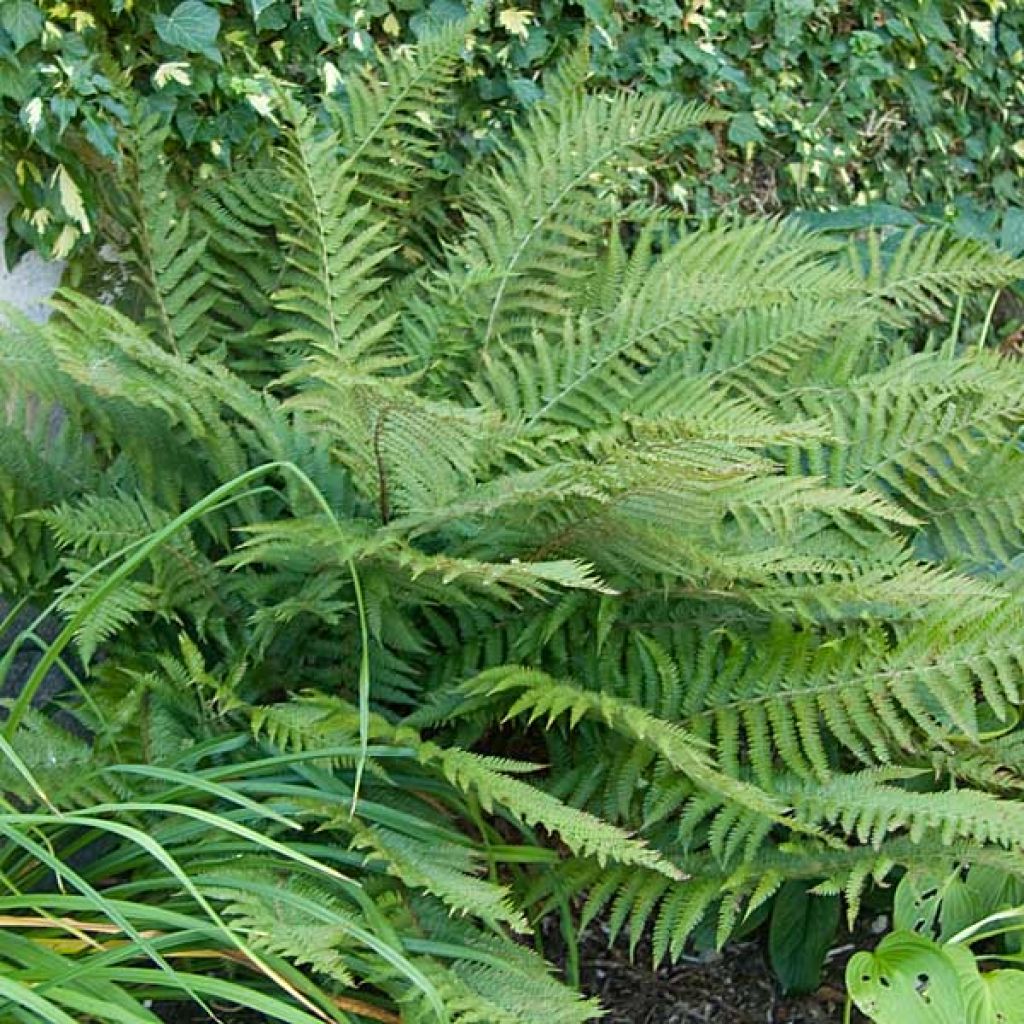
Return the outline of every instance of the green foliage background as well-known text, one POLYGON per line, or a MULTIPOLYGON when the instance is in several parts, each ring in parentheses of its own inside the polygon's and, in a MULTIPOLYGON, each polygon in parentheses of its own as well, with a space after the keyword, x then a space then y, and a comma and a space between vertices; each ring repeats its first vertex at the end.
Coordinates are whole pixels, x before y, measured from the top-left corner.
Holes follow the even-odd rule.
MULTIPOLYGON (((963 194, 994 205, 1021 204, 1020 172, 1024 161, 1024 7, 999 1, 905 0, 882 4, 860 0, 759 0, 741 5, 669 0, 518 1, 484 12, 463 57, 452 143, 439 162, 462 161, 491 146, 511 112, 541 98, 540 72, 585 36, 589 39, 595 79, 639 90, 662 89, 733 112, 731 123, 696 129, 687 146, 654 169, 665 199, 699 215, 720 206, 759 210, 881 201, 899 204, 944 204, 963 194)), ((119 141, 137 103, 172 123, 169 151, 209 178, 276 136, 277 81, 287 81, 308 96, 341 80, 338 75, 419 38, 433 22, 461 17, 466 9, 452 0, 371 0, 359 4, 341 0, 182 0, 104 0, 100 2, 0 0, 0 185, 20 195, 10 245, 66 254, 96 235, 95 219, 104 166, 121 160, 119 141)))

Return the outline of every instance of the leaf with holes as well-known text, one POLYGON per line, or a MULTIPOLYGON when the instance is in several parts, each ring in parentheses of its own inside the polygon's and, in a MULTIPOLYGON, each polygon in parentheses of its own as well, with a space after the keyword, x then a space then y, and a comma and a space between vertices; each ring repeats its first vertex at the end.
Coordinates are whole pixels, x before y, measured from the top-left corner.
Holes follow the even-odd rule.
POLYGON ((961 1024, 965 1021, 963 999, 957 968, 945 950, 932 940, 910 932, 901 931, 887 935, 873 952, 858 952, 848 963, 846 973, 847 988, 856 1006, 875 1024, 961 1024))
POLYGON ((896 930, 907 930, 944 941, 986 914, 984 896, 975 884, 962 878, 959 870, 916 870, 908 872, 898 885, 895 896, 893 925, 896 930))
POLYGON ((972 1024, 1024 1024, 1024 971, 1013 969, 998 970, 980 973, 975 955, 967 946, 952 944, 944 949, 959 974, 965 1013, 964 1020, 972 1024))
POLYGON ((948 880, 948 873, 920 869, 907 872, 896 888, 893 909, 893 927, 897 930, 903 930, 934 937, 935 930, 944 890, 948 880))

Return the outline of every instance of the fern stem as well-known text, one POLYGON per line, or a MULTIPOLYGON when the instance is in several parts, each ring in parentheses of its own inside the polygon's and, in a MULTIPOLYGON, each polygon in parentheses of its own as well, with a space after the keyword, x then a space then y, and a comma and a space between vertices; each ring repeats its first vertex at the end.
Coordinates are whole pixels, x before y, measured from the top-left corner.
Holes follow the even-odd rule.
POLYGON ((379 512, 382 524, 386 525, 390 519, 390 500, 386 469, 384 464, 381 446, 381 437, 385 418, 390 408, 389 406, 385 406, 378 416, 374 426, 373 437, 373 448, 378 480, 378 488, 379 512))

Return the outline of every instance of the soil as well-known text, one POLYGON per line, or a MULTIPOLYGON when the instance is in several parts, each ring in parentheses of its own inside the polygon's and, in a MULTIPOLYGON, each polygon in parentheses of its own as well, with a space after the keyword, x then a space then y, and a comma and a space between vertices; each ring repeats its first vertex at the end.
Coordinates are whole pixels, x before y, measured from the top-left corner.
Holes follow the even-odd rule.
MULTIPOLYGON (((608 1011, 602 1024, 819 1024, 842 1021, 845 996, 843 977, 846 962, 855 950, 870 942, 860 936, 830 951, 821 987, 813 994, 794 997, 783 996, 767 963, 762 941, 737 942, 722 951, 683 957, 679 962, 652 970, 649 952, 642 943, 631 962, 628 950, 614 945, 610 950, 597 928, 586 937, 581 954, 582 986, 587 993, 598 997, 608 1011)), ((854 1013, 853 1021, 862 1022, 863 1018, 854 1013)))

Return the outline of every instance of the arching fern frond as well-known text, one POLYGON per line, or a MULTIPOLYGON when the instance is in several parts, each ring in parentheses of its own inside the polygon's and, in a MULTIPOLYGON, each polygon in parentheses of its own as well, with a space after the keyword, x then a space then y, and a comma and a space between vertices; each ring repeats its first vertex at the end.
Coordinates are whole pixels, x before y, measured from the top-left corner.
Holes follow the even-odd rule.
POLYGON ((356 195, 377 207, 399 213, 408 203, 408 194, 423 187, 425 176, 432 176, 431 162, 440 149, 446 124, 448 99, 473 21, 457 21, 428 30, 413 52, 383 58, 379 68, 347 78, 343 95, 330 108, 338 121, 341 152, 340 169, 346 175, 357 175, 356 195))
POLYGON ((131 144, 127 190, 132 206, 130 246, 126 254, 137 266, 146 302, 145 321, 167 351, 188 355, 203 350, 209 338, 205 317, 218 298, 204 260, 208 236, 194 232, 192 215, 187 206, 178 203, 170 185, 164 147, 169 128, 154 115, 143 118, 129 137, 131 144))
POLYGON ((616 209, 606 189, 624 163, 648 160, 656 149, 692 126, 715 117, 710 108, 673 104, 659 97, 631 97, 610 104, 605 97, 572 94, 556 109, 541 105, 526 123, 516 129, 515 140, 487 170, 467 177, 464 186, 467 203, 465 240, 451 253, 450 266, 458 281, 452 286, 484 351, 500 337, 510 341, 520 332, 559 321, 591 270, 587 242, 616 209))

